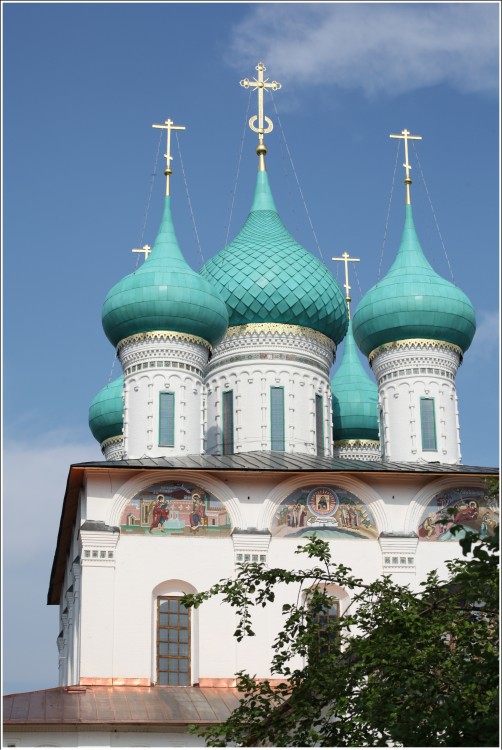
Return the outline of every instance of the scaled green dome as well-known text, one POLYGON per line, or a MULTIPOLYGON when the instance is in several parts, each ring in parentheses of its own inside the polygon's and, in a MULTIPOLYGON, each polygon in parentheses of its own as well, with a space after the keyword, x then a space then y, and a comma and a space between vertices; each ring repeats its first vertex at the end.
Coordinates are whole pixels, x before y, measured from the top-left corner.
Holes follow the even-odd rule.
POLYGON ((366 356, 381 345, 406 339, 421 338, 447 342, 457 345, 464 353, 471 344, 476 328, 475 312, 467 296, 452 283, 440 277, 433 269, 425 257, 414 227, 411 205, 407 205, 404 231, 396 260, 385 277, 380 281, 362 298, 353 317, 353 334, 359 348, 366 356))
POLYGON ((352 320, 349 325, 345 339, 342 360, 335 375, 331 381, 333 424, 333 437, 334 441, 359 439, 379 441, 377 398, 378 394, 377 385, 369 377, 362 366, 352 332, 352 320))
POLYGON ((101 444, 106 440, 113 437, 122 436, 123 430, 123 394, 124 376, 122 375, 110 383, 98 392, 89 409, 89 427, 95 439, 101 444))
POLYGON ((200 337, 214 346, 224 338, 228 324, 228 315, 224 302, 208 281, 191 269, 183 257, 175 233, 171 215, 170 198, 166 197, 161 224, 151 254, 141 267, 121 280, 110 290, 103 305, 102 318, 103 327, 108 338, 116 346, 123 339, 134 334, 162 330, 188 334, 200 337))
POLYGON ((337 343, 343 338, 347 327, 347 313, 344 298, 336 281, 324 264, 296 242, 284 226, 277 212, 270 189, 266 171, 259 172, 254 200, 251 211, 242 229, 232 242, 217 255, 206 263, 201 272, 216 288, 228 307, 230 326, 270 322, 296 325, 311 328, 324 334, 337 343))

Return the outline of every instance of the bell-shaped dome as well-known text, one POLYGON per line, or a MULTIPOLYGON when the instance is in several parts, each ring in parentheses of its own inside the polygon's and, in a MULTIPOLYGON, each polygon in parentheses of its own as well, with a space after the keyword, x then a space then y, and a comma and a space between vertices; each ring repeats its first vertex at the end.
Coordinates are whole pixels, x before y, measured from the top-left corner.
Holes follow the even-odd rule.
POLYGON ((123 396, 124 376, 122 375, 110 383, 98 392, 89 409, 89 427, 94 437, 100 444, 109 438, 121 436, 123 431, 123 396))
POLYGON ((335 441, 360 439, 377 441, 379 439, 377 402, 378 396, 377 385, 369 377, 362 366, 352 332, 352 320, 349 325, 345 339, 342 359, 335 375, 331 381, 333 424, 333 437, 335 441))
POLYGON ((476 329, 476 322, 474 310, 467 296, 454 284, 440 277, 433 269, 427 260, 420 245, 414 225, 411 205, 407 205, 405 225, 400 247, 395 261, 386 276, 367 292, 359 304, 353 318, 353 334, 359 348, 366 356, 383 344, 407 339, 420 338, 448 342, 457 346, 465 353, 470 345, 476 329))
POLYGON ((206 263, 200 273, 215 286, 227 305, 230 327, 253 323, 279 323, 303 326, 321 332, 337 343, 343 338, 347 327, 347 311, 342 293, 334 277, 324 264, 296 242, 283 225, 274 203, 266 171, 259 171, 252 209, 243 227, 234 240, 218 254, 206 263))
POLYGON ((189 267, 180 250, 173 225, 170 204, 170 197, 166 196, 161 225, 151 253, 139 269, 122 279, 110 290, 103 305, 102 318, 103 327, 108 338, 116 346, 122 339, 137 333, 157 331, 172 331, 200 337, 214 346, 224 338, 228 324, 228 314, 224 303, 210 283, 189 267))

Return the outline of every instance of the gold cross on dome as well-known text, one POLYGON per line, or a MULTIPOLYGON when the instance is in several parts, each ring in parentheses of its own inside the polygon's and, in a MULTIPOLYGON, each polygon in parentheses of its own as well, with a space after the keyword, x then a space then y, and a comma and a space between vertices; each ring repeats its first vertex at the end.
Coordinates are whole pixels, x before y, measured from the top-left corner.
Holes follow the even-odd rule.
POLYGON ((347 252, 343 252, 342 257, 333 257, 332 260, 335 261, 340 261, 344 262, 345 268, 345 282, 344 287, 346 291, 346 298, 348 313, 349 321, 351 317, 350 312, 350 301, 351 303, 350 290, 351 288, 349 284, 348 271, 348 262, 358 262, 361 260, 357 258, 351 258, 347 252))
POLYGON ((410 186, 412 182, 410 175, 411 165, 409 164, 408 149, 408 140, 421 140, 422 136, 414 136, 405 128, 400 135, 389 135, 390 138, 404 139, 405 155, 405 162, 402 166, 406 169, 406 174, 404 182, 406 186, 406 204, 411 206, 410 186))
POLYGON ((173 157, 171 155, 171 130, 185 130, 186 126, 175 126, 173 120, 169 119, 163 124, 153 124, 152 127, 159 129, 165 129, 167 132, 167 145, 166 154, 163 155, 166 159, 166 168, 164 171, 166 178, 166 196, 169 196, 170 184, 170 178, 172 171, 170 163, 173 157))
POLYGON ((147 244, 142 247, 144 248, 139 248, 132 249, 132 252, 139 253, 144 253, 146 261, 151 251, 151 247, 147 244))
POLYGON ((251 80, 247 78, 240 81, 240 85, 246 89, 251 88, 258 92, 258 115, 252 116, 249 120, 249 126, 252 131, 258 133, 258 145, 257 152, 260 158, 260 170, 264 172, 264 156, 266 153, 266 148, 264 144, 264 134, 273 131, 273 124, 269 117, 264 115, 264 102, 263 98, 265 89, 269 89, 276 91, 281 88, 281 84, 276 81, 269 82, 269 79, 264 79, 263 74, 266 68, 262 61, 255 67, 258 72, 258 77, 251 80), (254 125, 257 120, 259 125, 254 125))

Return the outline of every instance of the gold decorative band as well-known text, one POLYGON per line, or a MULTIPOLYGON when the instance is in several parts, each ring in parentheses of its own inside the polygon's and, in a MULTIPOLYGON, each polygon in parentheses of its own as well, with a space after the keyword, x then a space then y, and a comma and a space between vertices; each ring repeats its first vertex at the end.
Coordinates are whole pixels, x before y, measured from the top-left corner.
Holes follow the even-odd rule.
POLYGON ((333 445, 335 449, 347 447, 348 448, 375 448, 380 449, 380 442, 377 440, 351 439, 344 440, 334 441, 333 445))
POLYGON ((148 332, 138 333, 125 338, 120 341, 117 346, 117 352, 127 344, 139 341, 152 340, 159 340, 168 339, 174 341, 184 341, 202 346, 211 351, 212 349, 211 345, 205 340, 197 336, 180 332, 170 331, 152 331, 148 332))
POLYGON ((269 334, 293 336, 303 336, 315 340, 329 348, 334 348, 334 343, 330 338, 323 334, 310 328, 296 325, 268 322, 266 323, 251 323, 238 326, 229 327, 225 338, 250 334, 269 334))
POLYGON ((114 436, 104 440, 100 445, 102 450, 103 449, 108 447, 111 445, 117 444, 123 442, 123 435, 118 435, 120 436, 114 436))
POLYGON ((458 354, 461 361, 463 354, 461 348, 448 342, 437 340, 419 338, 415 339, 406 339, 394 342, 390 342, 382 345, 376 348, 369 354, 368 359, 370 364, 376 356, 387 351, 390 351, 394 349, 402 349, 415 347, 422 349, 430 348, 435 349, 447 349, 458 354))

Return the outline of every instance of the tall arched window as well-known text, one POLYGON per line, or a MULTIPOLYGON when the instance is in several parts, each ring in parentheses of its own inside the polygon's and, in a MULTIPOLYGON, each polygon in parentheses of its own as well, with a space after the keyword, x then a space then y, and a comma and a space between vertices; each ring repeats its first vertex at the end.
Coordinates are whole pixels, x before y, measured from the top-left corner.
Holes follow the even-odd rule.
POLYGON ((182 602, 184 594, 193 594, 197 591, 191 584, 180 580, 170 580, 157 585, 153 591, 153 606, 152 681, 159 686, 190 686, 198 682, 198 611, 185 608, 182 602))

